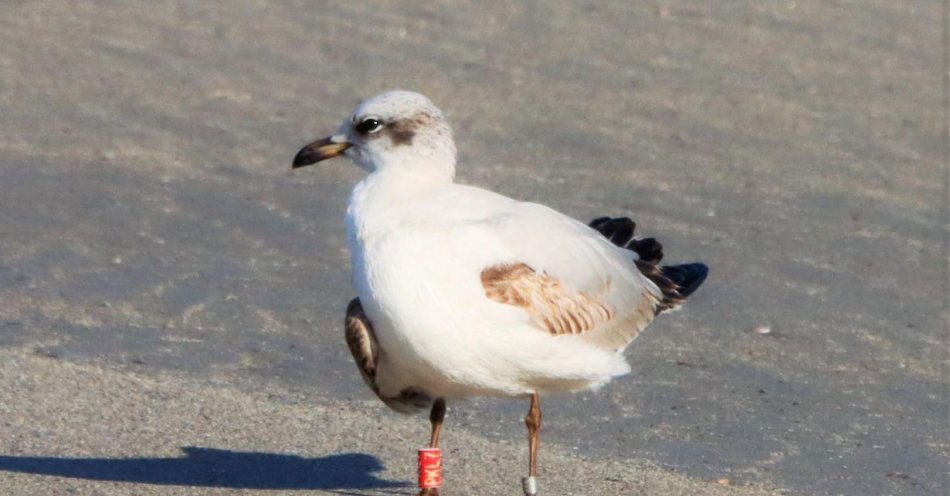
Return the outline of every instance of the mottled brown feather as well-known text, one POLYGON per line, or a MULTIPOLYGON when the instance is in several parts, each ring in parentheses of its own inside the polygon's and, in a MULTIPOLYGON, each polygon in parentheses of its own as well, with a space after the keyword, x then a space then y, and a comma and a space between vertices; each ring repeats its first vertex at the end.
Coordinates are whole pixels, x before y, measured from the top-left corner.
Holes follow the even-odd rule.
POLYGON ((369 319, 365 314, 358 298, 354 298, 349 304, 346 311, 345 326, 345 336, 347 344, 358 368, 366 384, 378 394, 376 383, 376 361, 378 354, 378 346, 369 319))
POLYGON ((577 334, 594 329, 598 324, 611 320, 614 316, 614 311, 605 304, 598 300, 598 296, 568 290, 556 279, 544 273, 538 273, 524 263, 513 263, 496 265, 485 268, 481 273, 481 281, 487 297, 497 302, 522 307, 530 314, 533 321, 541 327, 554 335, 577 334))
POLYGON ((408 387, 402 390, 398 396, 388 397, 382 395, 376 381, 378 360, 380 349, 373 330, 372 324, 366 315, 358 298, 353 298, 347 308, 345 322, 345 336, 347 344, 363 379, 380 400, 393 410, 403 413, 410 413, 415 410, 426 408, 432 401, 431 396, 417 387, 408 387))

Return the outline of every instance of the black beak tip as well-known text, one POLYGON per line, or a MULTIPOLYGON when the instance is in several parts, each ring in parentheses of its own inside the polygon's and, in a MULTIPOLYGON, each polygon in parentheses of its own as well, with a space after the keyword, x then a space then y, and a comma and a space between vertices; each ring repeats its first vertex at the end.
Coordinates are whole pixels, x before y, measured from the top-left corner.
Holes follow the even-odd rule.
POLYGON ((293 160, 292 169, 295 169, 316 163, 319 159, 318 154, 313 151, 311 147, 305 147, 297 153, 293 160))

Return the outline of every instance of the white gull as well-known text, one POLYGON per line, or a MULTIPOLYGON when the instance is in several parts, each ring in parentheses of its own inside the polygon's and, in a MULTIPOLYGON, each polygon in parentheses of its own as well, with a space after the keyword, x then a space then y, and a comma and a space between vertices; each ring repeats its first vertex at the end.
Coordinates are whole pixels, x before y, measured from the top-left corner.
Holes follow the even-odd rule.
MULTIPOLYGON (((348 306, 346 324, 347 341, 364 379, 382 401, 397 411, 408 413, 431 405, 432 447, 437 447, 447 400, 475 395, 530 397, 531 405, 525 420, 529 431, 529 473, 523 482, 526 495, 537 492, 537 436, 541 419, 539 395, 598 387, 630 371, 622 352, 659 312, 676 307, 704 281, 708 269, 702 263, 659 267, 662 250, 655 240, 634 237, 634 223, 626 218, 598 218, 588 226, 543 205, 518 201, 486 190, 454 183, 456 152, 451 130, 441 111, 419 93, 392 90, 359 104, 333 135, 305 146, 294 159, 294 169, 342 154, 370 173, 353 191, 347 213, 348 240, 352 253, 352 279, 358 295, 348 306)), ((438 489, 424 489, 420 494, 437 495, 438 489)))

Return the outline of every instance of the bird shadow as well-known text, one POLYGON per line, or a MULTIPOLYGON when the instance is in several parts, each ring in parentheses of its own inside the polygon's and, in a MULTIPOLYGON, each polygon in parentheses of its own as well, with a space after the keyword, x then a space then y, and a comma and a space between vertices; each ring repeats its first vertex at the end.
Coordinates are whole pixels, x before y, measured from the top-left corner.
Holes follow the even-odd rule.
POLYGON ((311 458, 285 454, 253 452, 241 452, 201 447, 182 447, 184 457, 148 458, 78 458, 22 456, 0 456, 0 471, 58 476, 105 481, 133 482, 162 485, 199 486, 244 489, 321 489, 325 490, 403 488, 409 485, 406 481, 392 481, 378 478, 375 474, 385 468, 375 456, 359 453, 350 453, 311 458))

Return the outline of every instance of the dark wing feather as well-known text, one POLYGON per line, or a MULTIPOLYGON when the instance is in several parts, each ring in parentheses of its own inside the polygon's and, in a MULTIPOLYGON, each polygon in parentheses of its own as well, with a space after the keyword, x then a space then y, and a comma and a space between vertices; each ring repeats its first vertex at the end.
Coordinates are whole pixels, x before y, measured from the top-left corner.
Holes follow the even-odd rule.
POLYGON ((358 298, 354 298, 349 304, 346 311, 345 326, 345 336, 347 344, 358 368, 366 384, 378 394, 376 383, 376 373, 378 350, 378 345, 369 320, 365 314, 358 298))
POLYGON ((708 268, 705 264, 699 263, 671 266, 658 266, 663 257, 663 246, 654 238, 635 238, 636 225, 631 219, 624 217, 619 218, 601 217, 590 221, 589 226, 598 231, 615 245, 636 252, 638 256, 636 263, 639 270, 662 290, 663 298, 655 310, 657 314, 677 307, 702 284, 708 273, 708 268))
POLYGON ((376 381, 378 360, 380 348, 375 336, 371 322, 366 315, 358 298, 354 298, 347 307, 345 322, 345 336, 347 344, 363 379, 380 400, 392 409, 401 413, 410 413, 428 407, 432 400, 430 396, 419 388, 409 387, 401 391, 399 395, 392 397, 384 397, 381 393, 376 381))
POLYGON ((627 217, 616 218, 600 217, 590 222, 589 226, 596 230, 617 246, 631 250, 637 253, 641 261, 655 265, 659 263, 663 257, 662 245, 654 238, 635 238, 636 223, 627 217))

